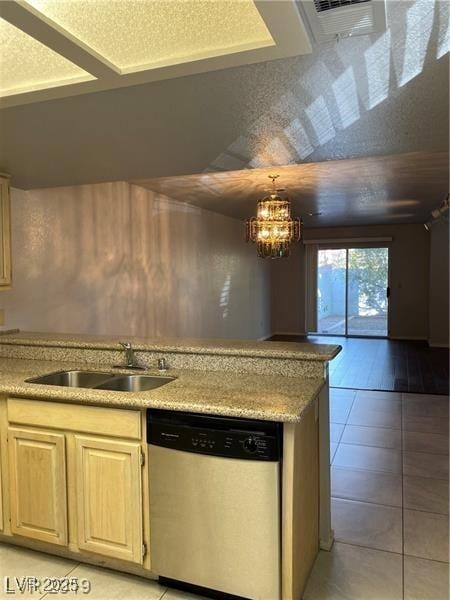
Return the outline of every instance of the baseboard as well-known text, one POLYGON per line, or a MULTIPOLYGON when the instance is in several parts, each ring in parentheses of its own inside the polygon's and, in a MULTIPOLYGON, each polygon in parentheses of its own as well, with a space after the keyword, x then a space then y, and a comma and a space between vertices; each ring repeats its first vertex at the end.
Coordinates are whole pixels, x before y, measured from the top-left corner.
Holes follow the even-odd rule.
POLYGON ((428 343, 429 347, 434 348, 449 348, 450 346, 450 344, 448 343, 441 343, 433 342, 432 340, 428 340, 428 343))
POLYGON ((394 340, 403 341, 401 340, 408 341, 424 341, 428 342, 428 339, 423 337, 417 336, 395 336, 389 335, 388 338, 390 340, 394 340))
POLYGON ((262 342, 260 341, 265 341, 269 340, 272 336, 274 334, 270 334, 268 335, 262 336, 256 339, 258 340, 255 341, 262 342))
POLYGON ((304 332, 285 331, 277 331, 271 334, 272 336, 277 335, 286 335, 301 336, 305 336, 309 335, 304 332))
POLYGON ((324 540, 320 539, 320 549, 324 550, 325 551, 331 551, 332 548, 335 540, 334 534, 334 530, 332 529, 331 528, 330 533, 328 539, 324 540))

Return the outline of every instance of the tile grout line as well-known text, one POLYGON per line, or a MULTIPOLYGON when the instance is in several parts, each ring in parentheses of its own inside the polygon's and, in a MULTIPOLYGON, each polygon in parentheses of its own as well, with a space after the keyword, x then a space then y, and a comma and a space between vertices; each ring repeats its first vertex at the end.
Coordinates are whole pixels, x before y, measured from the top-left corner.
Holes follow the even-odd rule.
POLYGON ((429 558, 425 558, 422 556, 411 554, 405 554, 404 557, 417 559, 421 561, 426 561, 436 563, 447 566, 448 571, 450 567, 450 563, 446 561, 439 560, 434 558, 433 559, 429 558))
MULTIPOLYGON (((387 504, 378 502, 372 502, 355 498, 348 497, 336 495, 332 495, 331 498, 341 500, 353 502, 357 502, 363 504, 373 505, 388 508, 394 508, 403 510, 403 481, 401 481, 402 487, 402 497, 400 506, 391 504, 387 504)), ((450 513, 446 513, 433 511, 415 508, 404 508, 407 510, 440 516, 448 517, 450 513)), ((393 475, 402 479, 401 475, 397 475, 389 473, 372 471, 367 472, 384 475, 386 474, 393 475)), ((353 471, 357 469, 350 469, 343 467, 332 467, 336 469, 347 470, 353 471)), ((360 469, 359 471, 364 472, 365 470, 360 469)), ((445 481, 443 480, 437 480, 440 481, 445 481)))
POLYGON ((401 509, 403 507, 399 506, 391 505, 361 500, 339 496, 332 496, 332 498, 338 500, 342 500, 351 502, 355 502, 372 506, 379 506, 385 508, 401 509))
MULTIPOLYGON (((389 550, 371 547, 369 546, 365 546, 361 544, 357 544, 353 542, 348 542, 336 539, 336 543, 342 544, 355 547, 360 548, 366 549, 378 552, 393 554, 402 557, 402 553, 393 551, 394 550, 389 550)), ((447 564, 449 563, 445 563, 443 564, 447 564)), ((437 562, 439 561, 434 561, 437 562)))
MULTIPOLYGON (((342 436, 344 432, 347 427, 363 427, 363 426, 345 425, 339 443, 342 443, 344 445, 361 446, 365 447, 378 448, 389 450, 403 450, 403 443, 402 447, 384 446, 359 442, 357 441, 342 441, 342 436)), ((425 454, 435 456, 444 456, 448 457, 450 454, 439 452, 425 452, 421 450, 406 450, 404 452, 425 454)), ((397 431, 402 434, 400 438, 403 438, 403 431, 395 429, 387 428, 381 428, 390 431, 397 431)), ((378 427, 365 426, 367 430, 368 429, 378 429, 378 427)), ((450 442, 450 436, 442 436, 447 438, 450 442)), ((408 433, 422 433, 420 432, 405 432, 408 433)), ((332 423, 336 425, 343 425, 336 423, 332 423)), ((435 435, 442 435, 440 434, 432 434, 435 435)))
POLYGON ((344 426, 341 435, 340 439, 336 446, 336 450, 335 451, 332 459, 330 462, 330 471, 333 464, 340 445, 342 436, 352 409, 356 398, 356 390, 351 390, 354 391, 354 395, 351 404, 344 424, 340 423, 338 424, 344 426))
POLYGON ((83 563, 79 562, 73 566, 68 572, 65 576, 66 577, 72 573, 75 569, 82 565, 82 564, 83 563))
MULTIPOLYGON (((364 472, 377 473, 375 474, 393 475, 403 477, 401 472, 397 473, 392 471, 384 471, 353 466, 343 466, 334 464, 333 467, 341 469, 352 470, 364 472)), ((405 475, 405 477, 420 477, 427 480, 429 479, 433 480, 449 482, 449 479, 447 478, 429 477, 412 475, 405 475)), ((345 443, 341 443, 338 445, 346 445, 345 443)), ((442 456, 440 455, 431 455, 434 456, 442 456)), ((419 508, 415 510, 420 510, 419 508)), ((400 450, 397 451, 401 452, 400 450)))
POLYGON ((356 548, 363 548, 366 550, 373 550, 376 552, 387 552, 390 554, 395 554, 399 556, 410 558, 416 558, 420 560, 436 563, 440 565, 444 565, 449 569, 450 563, 444 560, 438 560, 435 558, 425 558, 422 556, 418 556, 415 554, 403 554, 400 552, 396 552, 393 550, 383 550, 380 548, 375 548, 372 546, 364 546, 361 544, 357 544, 354 542, 346 542, 343 540, 335 540, 337 544, 343 544, 346 546, 353 546, 356 548))
POLYGON ((339 436, 339 438, 337 442, 337 447, 341 442, 341 441, 343 434, 345 430, 346 425, 344 424, 340 424, 332 423, 335 425, 342 425, 342 430, 339 436))
MULTIPOLYGON (((78 562, 64 575, 64 578, 68 577, 75 569, 79 567, 82 563, 78 562)), ((46 592, 44 595, 39 598, 39 600, 42 600, 50 594, 52 592, 46 592)))
POLYGON ((386 552, 389 554, 394 554, 397 556, 401 556, 403 561, 405 556, 408 558, 417 558, 418 560, 422 560, 431 562, 436 563, 440 565, 445 565, 448 569, 449 563, 444 560, 438 560, 435 558, 425 558, 422 556, 418 556, 415 554, 403 554, 400 552, 396 552, 393 550, 383 550, 380 548, 375 548, 372 546, 364 546, 361 544, 357 544, 354 542, 346 542, 343 540, 334 540, 338 544, 342 544, 346 546, 353 546, 356 548, 363 548, 366 550, 372 550, 375 552, 386 552))
POLYGON ((346 426, 347 426, 350 415, 356 400, 357 394, 355 390, 355 394, 354 396, 349 410, 347 415, 344 430, 346 426))
MULTIPOLYGON (((402 452, 404 448, 389 448, 385 446, 375 446, 367 444, 358 444, 354 442, 342 442, 342 441, 338 443, 347 446, 361 446, 365 448, 380 448, 383 450, 397 450, 398 452, 402 452)), ((425 454, 428 456, 450 456, 447 454, 441 454, 437 452, 424 452, 421 450, 406 450, 407 453, 412 454, 425 454)), ((424 479, 438 479, 442 481, 448 481, 448 477, 425 477, 425 475, 417 475, 416 477, 424 477, 424 479)), ((376 471, 374 472, 387 473, 391 473, 394 471, 376 471)), ((401 429, 391 429, 391 431, 399 431, 402 433, 401 429)), ((365 471, 373 471, 373 469, 359 469, 365 471)), ((343 468, 352 469, 358 467, 341 467, 343 468)), ((332 423, 335 425, 343 425, 343 423, 332 423)), ((384 429, 389 429, 385 427, 384 429)), ((414 477, 412 474, 411 477, 414 477)), ((448 439, 450 440, 450 436, 448 439)))
MULTIPOLYGON (((405 431, 405 433, 409 433, 429 435, 435 435, 443 437, 448 438, 450 437, 450 433, 444 433, 433 431, 423 431, 412 429, 403 429, 403 422, 401 426, 397 428, 393 427, 388 427, 380 425, 376 425, 354 424, 347 423, 348 426, 353 427, 357 427, 371 429, 380 429, 394 431, 405 431)), ((330 421, 330 423, 341 425, 344 423, 339 423, 335 421, 330 421)), ((438 419, 441 417, 433 417, 438 419)))
MULTIPOLYGON (((380 429, 388 431, 401 431, 401 429, 399 428, 386 427, 377 425, 378 426, 368 425, 359 425, 361 424, 356 425, 351 423, 347 423, 346 422, 345 427, 355 427, 369 429, 380 429)), ((344 425, 341 423, 331 422, 331 423, 340 425, 344 425)), ((362 444, 357 444, 360 445, 364 445, 362 444)))
POLYGON ((336 447, 336 449, 334 454, 333 459, 331 462, 330 469, 334 462, 334 460, 338 451, 340 446, 343 433, 345 430, 346 425, 355 401, 356 397, 356 392, 355 392, 352 400, 350 406, 349 410, 346 417, 341 437, 336 447))
MULTIPOLYGON (((387 446, 383 446, 351 441, 353 442, 345 442, 345 441, 341 444, 347 445, 360 446, 368 448, 373 448, 389 450, 400 450, 400 448, 398 447, 387 446)), ((398 431, 396 430, 391 430, 394 431, 398 431)))
MULTIPOLYGON (((389 508, 412 511, 413 512, 419 512, 439 516, 449 517, 449 513, 445 513, 427 510, 414 508, 404 508, 403 503, 403 489, 402 492, 402 505, 398 506, 381 503, 375 502, 371 502, 364 500, 333 495, 332 498, 338 500, 342 500, 350 502, 356 502, 361 504, 365 504, 373 506, 380 506, 385 508, 389 508)), ((340 468, 339 466, 335 468, 340 468)))

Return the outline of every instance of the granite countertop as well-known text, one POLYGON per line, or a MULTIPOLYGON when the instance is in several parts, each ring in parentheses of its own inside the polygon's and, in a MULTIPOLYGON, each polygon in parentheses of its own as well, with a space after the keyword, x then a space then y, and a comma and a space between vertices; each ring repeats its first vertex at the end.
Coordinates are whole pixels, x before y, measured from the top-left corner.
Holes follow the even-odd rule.
POLYGON ((162 338, 148 338, 124 336, 98 336, 70 334, 60 334, 33 332, 14 332, 0 335, 0 345, 14 345, 56 347, 94 349, 108 349, 117 350, 119 341, 128 341, 132 343, 135 350, 171 353, 211 354, 218 355, 291 359, 295 360, 328 361, 335 357, 341 350, 341 346, 333 345, 306 343, 240 340, 218 339, 162 338))
MULTIPOLYGON (((71 388, 25 383, 25 379, 60 370, 76 369, 111 372, 128 372, 124 370, 112 369, 96 365, 92 367, 84 363, 0 358, 0 394, 18 397, 96 405, 141 409, 148 408, 157 408, 286 422, 300 422, 303 412, 316 396, 324 384, 323 378, 284 377, 276 375, 238 374, 227 372, 183 370, 170 370, 167 374, 177 378, 172 382, 153 390, 141 392, 123 392, 78 388, 71 388)), ((157 371, 148 370, 144 373, 158 375, 157 371)))

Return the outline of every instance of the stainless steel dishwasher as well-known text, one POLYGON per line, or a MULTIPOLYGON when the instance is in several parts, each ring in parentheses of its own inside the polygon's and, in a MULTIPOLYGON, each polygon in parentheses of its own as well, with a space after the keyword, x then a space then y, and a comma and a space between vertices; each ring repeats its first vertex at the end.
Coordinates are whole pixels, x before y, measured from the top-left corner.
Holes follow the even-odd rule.
POLYGON ((269 422, 156 410, 148 410, 147 415, 147 438, 149 455, 151 555, 152 571, 165 578, 251 599, 277 600, 280 596, 280 490, 281 424, 269 422))

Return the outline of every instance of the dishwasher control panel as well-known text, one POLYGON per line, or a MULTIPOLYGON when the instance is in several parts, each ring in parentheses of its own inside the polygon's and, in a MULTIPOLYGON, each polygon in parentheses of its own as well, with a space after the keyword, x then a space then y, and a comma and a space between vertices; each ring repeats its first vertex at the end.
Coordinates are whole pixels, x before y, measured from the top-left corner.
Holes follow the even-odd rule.
POLYGON ((279 461, 281 454, 281 445, 282 431, 281 424, 277 423, 225 417, 212 417, 190 413, 176 413, 168 411, 149 410, 147 414, 147 443, 177 450, 233 458, 269 461, 279 461))

